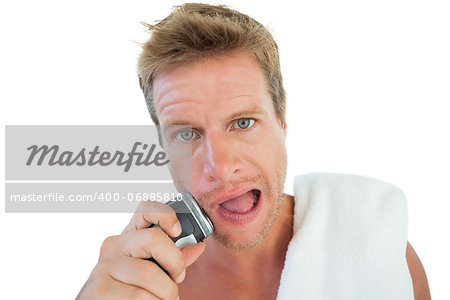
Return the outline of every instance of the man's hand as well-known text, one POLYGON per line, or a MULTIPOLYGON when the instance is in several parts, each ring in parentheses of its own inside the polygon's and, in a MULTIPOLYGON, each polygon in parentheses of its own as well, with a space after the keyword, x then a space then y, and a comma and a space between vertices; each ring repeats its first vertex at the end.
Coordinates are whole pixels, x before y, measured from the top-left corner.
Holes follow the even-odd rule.
POLYGON ((160 228, 147 228, 152 224, 157 224, 168 234, 176 238, 181 232, 181 227, 173 209, 167 205, 156 202, 146 201, 141 204, 139 211, 144 211, 135 214, 121 235, 106 238, 101 248, 99 261, 76 299, 176 299, 178 295, 178 284, 184 280, 187 267, 195 261, 205 249, 205 243, 185 247, 180 251, 170 238, 160 228), (144 259, 153 257, 168 273, 168 275, 154 263, 144 259))

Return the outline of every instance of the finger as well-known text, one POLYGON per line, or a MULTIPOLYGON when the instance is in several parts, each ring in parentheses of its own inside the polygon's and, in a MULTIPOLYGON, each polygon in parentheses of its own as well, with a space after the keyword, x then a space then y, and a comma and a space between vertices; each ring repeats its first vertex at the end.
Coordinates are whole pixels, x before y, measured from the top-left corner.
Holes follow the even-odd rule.
POLYGON ((129 286, 129 289, 127 286, 126 295, 127 293, 126 298, 118 297, 114 299, 134 299, 153 300, 158 300, 162 299, 154 295, 146 290, 139 287, 133 286, 129 286))
POLYGON ((154 263, 140 259, 128 257, 122 257, 110 266, 109 273, 115 280, 144 289, 146 292, 156 297, 163 299, 175 299, 178 295, 178 287, 176 283, 154 263))
POLYGON ((118 242, 118 247, 124 256, 139 258, 154 258, 170 275, 173 280, 176 280, 182 273, 186 267, 184 256, 172 240, 159 228, 150 228, 129 232, 121 236, 118 242))
POLYGON ((169 206, 165 204, 159 202, 153 201, 145 201, 140 204, 136 212, 133 216, 130 222, 124 230, 123 233, 150 227, 150 225, 155 224, 161 227, 165 232, 173 237, 178 236, 181 232, 181 226, 177 218, 174 210, 169 206))
POLYGON ((206 243, 204 242, 199 242, 198 244, 194 245, 189 245, 182 248, 181 251, 184 256, 187 268, 189 266, 196 261, 201 254, 202 254, 206 247, 206 243))

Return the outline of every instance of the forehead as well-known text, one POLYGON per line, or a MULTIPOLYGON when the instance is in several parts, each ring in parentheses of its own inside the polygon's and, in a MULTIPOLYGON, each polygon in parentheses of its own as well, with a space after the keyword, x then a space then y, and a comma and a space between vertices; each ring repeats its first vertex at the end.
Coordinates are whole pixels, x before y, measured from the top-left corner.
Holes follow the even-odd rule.
POLYGON ((161 123, 170 115, 180 111, 185 111, 195 106, 199 109, 216 109, 224 105, 231 107, 232 103, 242 106, 249 104, 255 105, 255 102, 266 98, 270 99, 265 78, 263 73, 257 61, 251 55, 242 54, 227 55, 211 58, 180 66, 168 68, 158 73, 153 82, 154 102, 156 111, 161 123))

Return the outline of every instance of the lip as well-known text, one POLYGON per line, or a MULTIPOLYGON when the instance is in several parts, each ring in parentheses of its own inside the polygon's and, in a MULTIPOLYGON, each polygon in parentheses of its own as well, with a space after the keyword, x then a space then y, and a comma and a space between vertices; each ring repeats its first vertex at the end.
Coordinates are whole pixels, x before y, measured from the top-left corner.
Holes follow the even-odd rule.
POLYGON ((212 210, 216 209, 220 204, 228 200, 235 198, 248 192, 255 189, 259 189, 255 187, 244 187, 246 188, 241 188, 236 190, 221 194, 210 202, 210 205, 209 205, 212 210))
POLYGON ((234 212, 229 211, 220 205, 216 206, 215 210, 214 210, 221 219, 232 226, 239 226, 241 227, 250 223, 256 218, 261 208, 262 202, 262 194, 261 192, 255 206, 250 210, 244 213, 240 213, 234 212))

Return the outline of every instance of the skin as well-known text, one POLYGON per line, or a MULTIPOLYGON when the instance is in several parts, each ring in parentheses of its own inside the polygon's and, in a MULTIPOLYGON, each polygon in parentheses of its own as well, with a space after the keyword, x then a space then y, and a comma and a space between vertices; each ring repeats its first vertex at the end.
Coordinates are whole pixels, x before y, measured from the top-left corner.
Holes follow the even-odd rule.
MULTIPOLYGON (((288 244, 292 236, 293 208, 294 204, 293 197, 282 193, 286 167, 286 151, 285 147, 286 125, 281 125, 276 116, 263 74, 256 61, 244 53, 233 53, 228 55, 207 59, 179 67, 164 70, 157 75, 154 81, 154 95, 156 111, 161 125, 191 125, 195 138, 189 141, 177 140, 177 132, 164 132, 164 145, 166 152, 173 157, 179 147, 192 147, 192 192, 215 224, 216 232, 214 236, 195 246, 185 247, 180 251, 160 229, 147 227, 151 224, 159 224, 164 231, 173 236, 178 235, 175 225, 179 224, 171 207, 155 202, 144 202, 122 234, 107 238, 102 246, 99 262, 76 299, 177 299, 215 299, 219 294, 221 299, 275 299, 288 244), (254 220, 244 225, 233 225, 220 218, 217 210, 218 198, 246 188, 256 188, 261 190, 261 209, 254 220), (236 119, 249 118, 257 120, 247 129, 236 128, 236 119), (168 271, 169 276, 151 262, 141 258, 153 257, 168 271)), ((424 269, 412 247, 408 242, 406 256, 414 287, 415 299, 431 299, 424 269)), ((185 171, 181 162, 174 160, 179 170, 174 169, 173 174, 175 178, 185 171)))
POLYGON ((431 299, 431 297, 428 282, 424 268, 418 256, 413 248, 409 242, 407 244, 406 257, 410 273, 412 278, 414 291, 414 295, 416 300, 427 300, 431 299))
MULTIPOLYGON (((215 238, 224 246, 234 248, 245 248, 260 242, 273 222, 283 202, 283 187, 286 170, 286 152, 285 145, 286 127, 281 125, 275 114, 271 98, 266 87, 264 78, 256 62, 245 57, 238 59, 231 55, 215 59, 209 59, 181 67, 166 70, 158 74, 154 82, 154 91, 155 105, 161 125, 178 125, 183 124, 191 126, 194 136, 193 140, 183 141, 173 137, 177 132, 168 132, 165 136, 164 147, 171 158, 174 150, 184 146, 192 147, 192 193, 216 225, 215 238), (218 198, 225 197, 231 192, 249 188, 260 189, 262 196, 262 210, 256 221, 248 226, 230 226, 219 218, 216 209, 218 198), (246 129, 239 128, 236 123, 241 118, 256 120, 252 126, 246 129)), ((177 179, 177 174, 172 172, 172 176, 177 179)), ((175 169, 179 169, 179 164, 175 163, 175 169)))
MULTIPOLYGON (((225 297, 235 298, 275 298, 281 273, 287 246, 292 234, 293 198, 282 194, 286 167, 286 153, 285 144, 286 126, 281 126, 277 117, 262 73, 257 62, 244 55, 230 55, 206 60, 181 67, 166 70, 160 73, 154 81, 155 106, 161 124, 166 125, 188 124, 193 128, 196 138, 192 140, 193 180, 192 191, 212 220, 215 225, 217 234, 214 239, 208 239, 206 250, 196 264, 189 271, 189 278, 179 288, 183 299, 214 296, 220 290, 226 290, 225 297), (246 226, 230 226, 217 215, 215 199, 233 189, 240 189, 242 185, 261 189, 261 202, 262 208, 255 220, 246 226), (251 118, 256 120, 252 127, 247 130, 237 129, 233 127, 238 118, 251 118), (197 291, 202 294, 196 295, 188 295, 197 291), (198 282, 202 282, 202 288, 198 288, 198 282), (233 292, 229 290, 229 286, 234 286, 233 292), (196 284, 195 290, 189 287, 196 284), (239 274, 246 274, 245 279, 239 274), (210 278, 216 279, 211 283, 210 278)), ((175 142, 171 143, 168 137, 164 148, 171 152, 170 148, 178 146, 175 142)))

